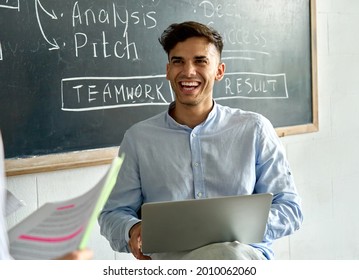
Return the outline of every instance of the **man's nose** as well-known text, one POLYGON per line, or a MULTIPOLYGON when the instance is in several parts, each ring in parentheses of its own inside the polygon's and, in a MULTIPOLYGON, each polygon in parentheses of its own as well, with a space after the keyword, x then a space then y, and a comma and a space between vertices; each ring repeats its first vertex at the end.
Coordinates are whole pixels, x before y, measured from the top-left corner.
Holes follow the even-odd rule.
POLYGON ((197 75, 196 74, 196 70, 195 65, 191 62, 186 62, 184 65, 183 69, 183 73, 187 76, 189 77, 197 75))

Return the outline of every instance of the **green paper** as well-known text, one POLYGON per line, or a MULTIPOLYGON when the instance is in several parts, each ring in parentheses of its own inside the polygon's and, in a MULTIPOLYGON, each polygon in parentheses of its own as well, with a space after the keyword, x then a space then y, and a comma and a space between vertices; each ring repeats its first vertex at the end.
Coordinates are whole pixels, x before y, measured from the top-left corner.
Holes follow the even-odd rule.
POLYGON ((86 248, 92 230, 102 209, 106 202, 112 190, 115 185, 117 179, 118 173, 122 165, 124 159, 124 155, 119 156, 114 159, 112 163, 106 179, 105 184, 102 190, 99 198, 93 211, 88 223, 87 227, 85 231, 81 242, 78 248, 82 249, 86 248))

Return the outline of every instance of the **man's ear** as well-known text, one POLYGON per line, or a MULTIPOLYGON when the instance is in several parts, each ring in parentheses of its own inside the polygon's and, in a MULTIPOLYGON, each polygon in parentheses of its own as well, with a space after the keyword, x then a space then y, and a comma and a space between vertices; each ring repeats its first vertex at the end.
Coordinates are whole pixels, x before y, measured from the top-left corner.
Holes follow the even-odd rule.
POLYGON ((218 66, 216 75, 215 80, 218 81, 222 80, 223 77, 225 72, 225 64, 221 62, 218 66))

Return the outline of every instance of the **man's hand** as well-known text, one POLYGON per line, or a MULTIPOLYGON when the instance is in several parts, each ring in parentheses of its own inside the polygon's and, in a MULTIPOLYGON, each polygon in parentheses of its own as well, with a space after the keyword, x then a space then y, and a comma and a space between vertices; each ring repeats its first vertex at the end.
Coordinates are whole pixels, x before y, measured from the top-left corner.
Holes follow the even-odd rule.
POLYGON ((144 255, 141 250, 142 246, 141 231, 141 224, 140 222, 136 224, 130 229, 130 234, 129 247, 132 253, 136 259, 143 260, 149 260, 152 258, 151 257, 144 255))
POLYGON ((86 248, 81 250, 76 250, 65 255, 57 259, 58 260, 89 260, 93 258, 93 251, 89 249, 86 248))

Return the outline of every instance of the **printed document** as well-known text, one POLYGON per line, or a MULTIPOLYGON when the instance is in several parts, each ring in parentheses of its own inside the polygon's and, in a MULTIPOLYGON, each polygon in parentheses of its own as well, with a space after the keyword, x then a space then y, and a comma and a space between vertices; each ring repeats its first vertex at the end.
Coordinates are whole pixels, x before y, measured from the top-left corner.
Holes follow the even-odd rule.
POLYGON ((10 253, 14 259, 33 259, 37 260, 56 259, 74 250, 85 248, 92 229, 97 220, 98 216, 109 196, 116 182, 118 173, 123 162, 124 156, 114 158, 109 169, 102 179, 91 189, 87 192, 79 197, 60 202, 46 203, 36 211, 8 231, 9 237, 10 253))

